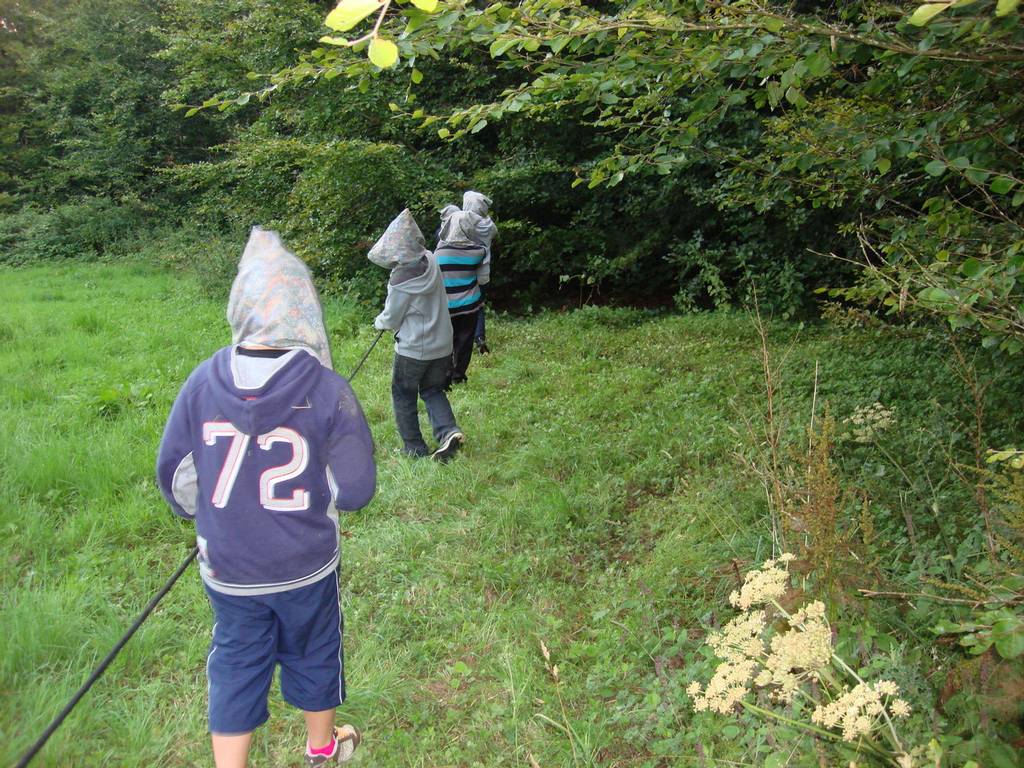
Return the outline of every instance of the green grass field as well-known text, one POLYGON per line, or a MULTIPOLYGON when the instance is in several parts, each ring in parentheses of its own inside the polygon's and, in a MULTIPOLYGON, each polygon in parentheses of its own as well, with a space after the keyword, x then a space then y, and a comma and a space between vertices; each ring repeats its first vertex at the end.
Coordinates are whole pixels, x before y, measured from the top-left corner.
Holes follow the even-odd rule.
MULTIPOLYGON (((761 384, 757 337, 747 316, 737 315, 654 316, 627 310, 587 309, 526 319, 489 317, 490 356, 473 358, 469 384, 453 393, 453 408, 468 439, 465 453, 449 467, 399 458, 389 395, 391 352, 382 341, 354 383, 376 437, 379 466, 379 492, 369 508, 343 518, 343 581, 349 699, 342 713, 366 735, 358 764, 377 766, 650 766, 759 763, 772 746, 692 715, 685 702, 686 666, 702 663, 701 629, 727 612, 724 596, 734 587, 734 568, 767 556, 770 546, 763 494, 733 456, 746 440, 742 418, 756 413, 761 384)), ((194 365, 230 340, 222 300, 208 299, 191 279, 147 265, 80 265, 0 271, 0 526, 0 763, 11 764, 51 719, 193 545, 191 527, 168 511, 152 479, 157 445, 172 400, 194 365)), ((184 577, 35 761, 48 766, 187 766, 211 764, 205 726, 205 660, 212 617, 194 567, 184 577)), ((788 404, 808 413, 818 362, 818 395, 840 414, 877 399, 928 402, 939 380, 921 336, 777 324, 772 332, 780 347, 790 346, 788 404)), ((302 720, 273 693, 270 722, 256 734, 253 765, 301 765, 302 720)), ((324 307, 337 369, 346 375, 374 336, 368 311, 328 300, 324 307)), ((793 764, 801 764, 801 742, 792 743, 793 764)))

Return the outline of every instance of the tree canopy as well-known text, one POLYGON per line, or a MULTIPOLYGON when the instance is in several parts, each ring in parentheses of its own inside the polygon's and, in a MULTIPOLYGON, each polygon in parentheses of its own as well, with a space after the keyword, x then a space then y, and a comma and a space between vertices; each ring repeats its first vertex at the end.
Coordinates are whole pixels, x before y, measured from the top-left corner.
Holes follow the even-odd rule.
POLYGON ((223 231, 260 221, 281 228, 330 284, 369 285, 362 256, 367 242, 405 204, 425 220, 470 185, 494 196, 501 232, 498 285, 521 300, 661 301, 671 296, 680 308, 720 306, 753 298, 785 315, 803 314, 823 299, 859 303, 903 319, 931 315, 1010 353, 1021 350, 1024 175, 1019 134, 1024 46, 1020 3, 1006 0, 893 3, 530 0, 519 4, 388 0, 345 0, 332 7, 319 2, 79 0, 61 4, 7 0, 4 32, 5 190, 8 209, 61 204, 85 195, 169 202, 175 214, 223 231))

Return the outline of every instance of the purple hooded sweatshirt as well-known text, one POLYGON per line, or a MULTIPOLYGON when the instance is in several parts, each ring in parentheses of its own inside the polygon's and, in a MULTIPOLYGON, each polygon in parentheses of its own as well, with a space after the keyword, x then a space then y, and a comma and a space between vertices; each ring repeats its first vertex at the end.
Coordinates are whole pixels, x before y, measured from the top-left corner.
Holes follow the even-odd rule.
POLYGON ((157 464, 158 485, 173 511, 196 522, 200 570, 204 583, 217 592, 238 595, 260 595, 297 589, 331 575, 339 562, 337 509, 356 510, 366 505, 374 494, 376 478, 372 439, 363 412, 349 384, 319 360, 302 335, 310 317, 321 315, 314 290, 296 292, 293 284, 304 265, 284 249, 268 250, 267 232, 254 230, 231 294, 236 345, 221 349, 192 372, 175 401, 161 442, 157 464), (245 279, 254 262, 265 273, 275 275, 274 262, 291 275, 287 281, 245 279), (281 350, 245 351, 246 343, 274 347, 274 334, 282 338, 281 350), (247 301, 259 305, 258 322, 253 322, 253 313, 237 312, 247 301))

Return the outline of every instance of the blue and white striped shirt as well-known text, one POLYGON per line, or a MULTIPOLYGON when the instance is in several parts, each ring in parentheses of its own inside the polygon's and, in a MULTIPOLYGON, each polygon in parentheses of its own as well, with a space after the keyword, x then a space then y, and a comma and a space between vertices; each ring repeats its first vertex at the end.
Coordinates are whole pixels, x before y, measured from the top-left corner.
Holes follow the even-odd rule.
POLYGON ((485 264, 486 249, 480 246, 459 246, 446 244, 437 248, 434 255, 441 270, 447 296, 449 313, 452 317, 476 312, 482 304, 482 295, 479 286, 489 281, 489 264, 485 264))

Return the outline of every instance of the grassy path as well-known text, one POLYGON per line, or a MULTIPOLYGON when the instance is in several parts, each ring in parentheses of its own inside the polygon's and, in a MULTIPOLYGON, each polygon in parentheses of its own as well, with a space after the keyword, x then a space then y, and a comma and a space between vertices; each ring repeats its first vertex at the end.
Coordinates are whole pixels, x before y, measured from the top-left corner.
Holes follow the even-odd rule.
MULTIPOLYGON (((766 551, 763 500, 733 461, 740 412, 750 410, 759 390, 755 335, 743 316, 648 318, 624 311, 588 310, 525 321, 490 318, 491 356, 474 358, 469 385, 456 391, 452 403, 469 442, 464 456, 448 468, 398 458, 389 400, 390 352, 382 342, 354 383, 378 440, 379 494, 368 509, 342 519, 349 719, 367 734, 361 764, 377 766, 484 766, 689 765, 695 739, 681 693, 687 682, 679 669, 697 659, 699 631, 731 587, 729 562, 766 551)), ((189 280, 143 265, 70 265, 0 272, 0 527, 0 763, 9 764, 35 737, 189 550, 192 530, 167 511, 151 479, 157 442, 171 402, 193 365, 230 340, 222 302, 205 298, 189 280)), ((189 766, 207 764, 204 665, 211 616, 196 574, 190 570, 52 741, 37 765, 189 766)), ((828 395, 856 402, 886 386, 914 387, 894 354, 869 367, 858 365, 870 334, 805 330, 794 349, 795 399, 809 396, 815 359, 821 361, 828 395)), ((274 695, 271 721, 257 736, 254 766, 300 765, 301 723, 274 695)), ((324 307, 339 372, 349 372, 374 333, 355 309, 330 302, 324 307)))

